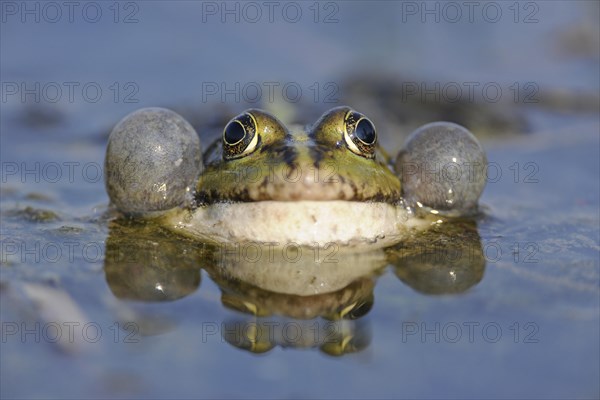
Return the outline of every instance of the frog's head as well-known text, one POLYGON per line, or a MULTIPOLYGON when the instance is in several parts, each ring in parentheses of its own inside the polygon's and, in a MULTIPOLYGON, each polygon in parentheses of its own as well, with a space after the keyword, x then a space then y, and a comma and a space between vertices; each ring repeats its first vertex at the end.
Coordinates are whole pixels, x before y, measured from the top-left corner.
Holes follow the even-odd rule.
POLYGON ((199 204, 208 204, 223 202, 294 201, 327 201, 342 200, 346 201, 394 203, 400 199, 400 181, 385 164, 377 148, 377 136, 374 124, 364 115, 348 107, 337 107, 327 112, 311 127, 288 127, 267 112, 256 109, 250 109, 235 117, 225 126, 221 140, 214 143, 204 154, 205 168, 197 183, 196 198, 199 204))

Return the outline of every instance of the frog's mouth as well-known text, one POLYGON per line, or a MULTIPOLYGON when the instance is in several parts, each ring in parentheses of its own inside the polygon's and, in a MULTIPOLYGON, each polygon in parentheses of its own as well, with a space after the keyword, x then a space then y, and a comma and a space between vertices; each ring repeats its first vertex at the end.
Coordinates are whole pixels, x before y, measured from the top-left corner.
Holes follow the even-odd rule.
POLYGON ((311 201, 327 202, 338 201, 397 204, 401 198, 398 188, 384 185, 375 186, 371 180, 360 185, 346 179, 342 176, 336 175, 320 181, 310 176, 305 176, 298 179, 292 177, 285 179, 271 179, 265 176, 261 182, 255 182, 248 184, 233 186, 229 189, 221 187, 217 189, 205 189, 199 188, 195 194, 195 201, 197 206, 209 205, 219 203, 241 203, 269 201, 274 202, 288 202, 311 201))

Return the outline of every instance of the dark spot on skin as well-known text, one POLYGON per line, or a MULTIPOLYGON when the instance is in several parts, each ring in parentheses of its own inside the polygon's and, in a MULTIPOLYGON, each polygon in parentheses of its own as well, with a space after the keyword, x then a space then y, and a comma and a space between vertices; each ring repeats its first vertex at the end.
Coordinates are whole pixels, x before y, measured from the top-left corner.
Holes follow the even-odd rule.
POLYGON ((287 145, 283 153, 283 160, 290 168, 291 169, 295 169, 296 167, 296 162, 295 164, 298 154, 296 148, 287 145))
POLYGON ((197 191, 194 196, 196 206, 200 206, 206 204, 208 204, 212 202, 212 198, 214 194, 213 191, 197 191))
POLYGON ((296 178, 297 170, 297 166, 295 165, 290 165, 286 170, 286 177, 288 180, 293 178, 292 177, 296 178))
POLYGON ((370 200, 370 201, 375 202, 387 202, 390 200, 390 196, 386 196, 382 193, 380 192, 378 192, 372 196, 370 200))
POLYGON ((221 194, 218 190, 214 189, 208 190, 202 190, 197 192, 194 197, 196 206, 200 206, 222 202, 250 202, 254 201, 249 194, 248 189, 244 188, 244 189, 226 194, 221 194))
POLYGON ((357 186, 356 186, 355 182, 351 181, 348 183, 351 188, 352 188, 353 192, 353 194, 352 198, 357 198, 361 196, 358 196, 359 191, 358 190, 357 186))
POLYGON ((295 168, 296 167, 295 163, 298 155, 297 151, 295 147, 284 143, 277 142, 264 145, 260 150, 261 153, 267 152, 267 153, 275 155, 274 156, 273 162, 278 161, 285 163, 291 168, 295 168))
POLYGON ((309 154, 312 160, 313 160, 313 164, 315 168, 319 168, 320 164, 320 163, 325 157, 325 155, 327 151, 322 146, 316 145, 314 145, 309 147, 309 154))
POLYGON ((262 182, 259 187, 261 189, 262 189, 266 188, 269 182, 269 176, 265 176, 262 182))
POLYGON ((270 144, 266 144, 260 148, 260 153, 268 152, 272 152, 274 148, 277 144, 275 143, 268 143, 270 144))
POLYGON ((242 201, 249 201, 250 199, 249 192, 247 188, 245 188, 240 192, 239 193, 239 197, 242 199, 246 199, 242 201))

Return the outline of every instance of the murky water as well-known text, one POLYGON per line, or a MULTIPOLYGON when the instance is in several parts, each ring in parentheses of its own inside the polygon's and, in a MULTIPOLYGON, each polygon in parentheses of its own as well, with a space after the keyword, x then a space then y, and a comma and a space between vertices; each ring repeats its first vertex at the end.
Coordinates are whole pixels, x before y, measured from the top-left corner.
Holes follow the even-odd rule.
POLYGON ((353 397, 471 397, 598 397, 600 366, 599 154, 598 5, 593 2, 559 2, 481 3, 470 23, 466 9, 456 23, 451 10, 438 2, 439 21, 422 14, 422 2, 365 4, 357 2, 296 3, 304 16, 295 24, 275 12, 273 24, 248 13, 221 23, 219 3, 182 3, 143 2, 97 3, 102 13, 97 22, 77 8, 70 23, 66 9, 59 20, 39 3, 39 20, 4 5, 1 32, 2 109, 0 121, 2 162, 0 292, 2 397, 353 397), (108 132, 121 117, 139 107, 157 105, 175 108, 192 121, 205 143, 253 97, 253 81, 264 89, 259 105, 294 114, 289 119, 310 123, 326 108, 348 103, 374 119, 386 148, 395 154, 412 128, 435 119, 453 120, 473 129, 485 145, 490 163, 480 218, 442 224, 386 251, 348 255, 332 250, 291 249, 287 254, 256 246, 225 248, 176 237, 155 226, 117 219, 109 213, 101 169, 108 132), (270 104, 264 82, 301 88, 302 96, 288 107, 270 104), (237 87, 240 99, 221 90, 237 87), (493 6, 502 12, 494 23, 493 6))

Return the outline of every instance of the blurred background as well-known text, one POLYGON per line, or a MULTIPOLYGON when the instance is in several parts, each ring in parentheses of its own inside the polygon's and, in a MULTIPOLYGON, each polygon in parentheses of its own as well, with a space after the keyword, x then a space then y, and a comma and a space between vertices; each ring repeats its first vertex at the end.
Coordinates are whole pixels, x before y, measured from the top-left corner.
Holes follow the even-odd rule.
POLYGON ((599 209, 600 9, 598 1, 465 2, 393 1, 258 2, 148 1, 71 2, 2 1, 0 33, 0 155, 2 162, 0 283, 2 331, 1 353, 2 397, 442 397, 593 397, 599 397, 599 209), (482 198, 483 217, 418 240, 421 245, 447 237, 451 249, 470 242, 477 255, 454 263, 414 259, 409 246, 395 249, 401 262, 352 260, 347 263, 373 263, 376 274, 355 281, 332 298, 319 298, 308 304, 262 292, 239 277, 233 281, 207 260, 212 250, 133 225, 117 224, 105 215, 108 203, 101 170, 109 132, 121 118, 140 107, 159 106, 175 109, 193 123, 205 146, 231 117, 247 107, 265 108, 292 122, 311 123, 325 110, 346 103, 373 119, 386 149, 395 155, 412 129, 430 121, 447 120, 465 125, 481 140, 495 169, 482 198), (353 343, 350 356, 328 343, 291 344, 280 338, 271 343, 243 342, 231 327, 229 336, 221 331, 244 315, 241 304, 251 301, 288 323, 301 321, 305 329, 329 319, 343 297, 357 300, 358 322, 333 324, 340 343, 353 343), (103 328, 99 340, 53 340, 50 323, 70 321, 76 315, 103 328), (106 259, 110 253, 149 253, 146 268, 129 269, 106 259), (501 327, 498 340, 481 330, 483 326, 501 327), (66 257, 73 241, 77 243, 73 257, 66 257), (447 280, 462 270, 460 283, 447 280), (137 343, 123 342, 132 331, 137 343), (158 283, 174 292, 155 291, 158 283), (137 331, 122 327, 133 320, 137 331), (22 333, 27 326, 40 335, 22 333), (477 327, 470 341, 468 326, 477 327), (459 340, 451 331, 461 326, 459 340))

